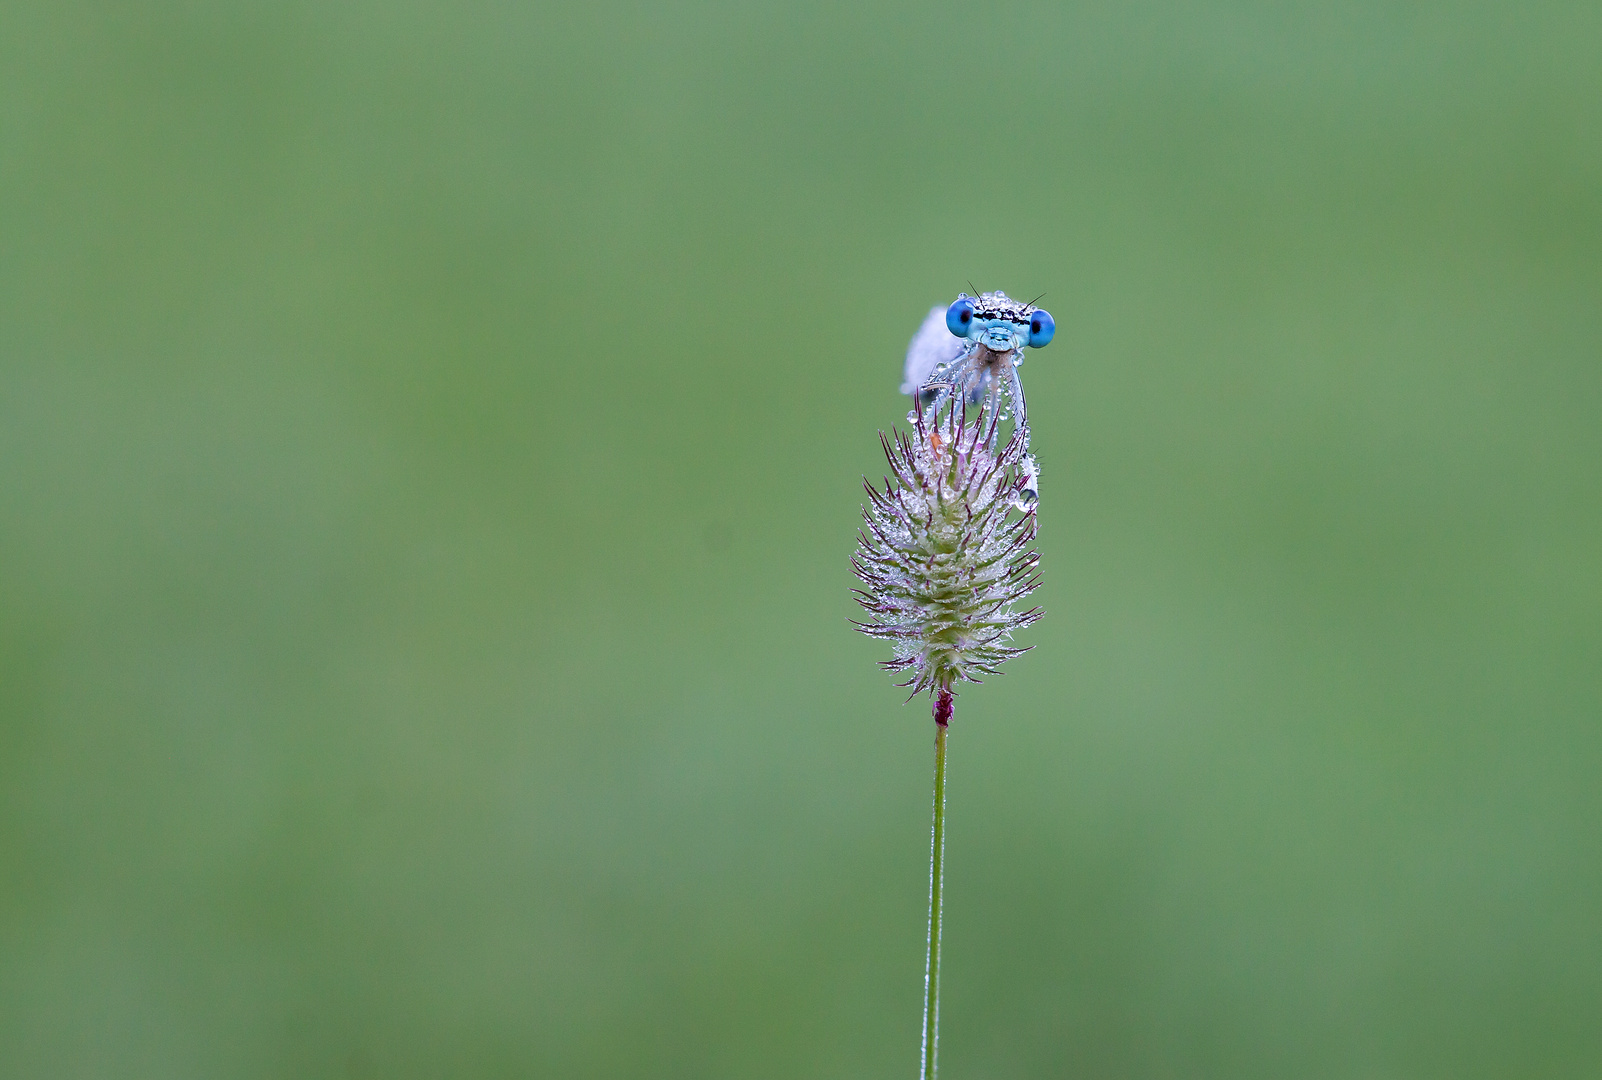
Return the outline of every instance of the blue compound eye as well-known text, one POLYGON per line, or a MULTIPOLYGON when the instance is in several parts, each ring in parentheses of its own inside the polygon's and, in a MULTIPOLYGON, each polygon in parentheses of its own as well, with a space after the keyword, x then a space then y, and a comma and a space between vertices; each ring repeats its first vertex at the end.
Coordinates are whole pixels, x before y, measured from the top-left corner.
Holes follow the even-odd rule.
POLYGON ((967 338, 972 325, 975 307, 971 300, 967 298, 960 298, 948 308, 946 315, 946 323, 949 330, 953 335, 962 338, 967 338))
MULTIPOLYGON (((1055 323, 1049 313, 1044 310, 1036 309, 1031 315, 1027 345, 1034 348, 1044 347, 1051 341, 1055 331, 1055 323)), ((948 324, 951 317, 948 312, 948 324)))

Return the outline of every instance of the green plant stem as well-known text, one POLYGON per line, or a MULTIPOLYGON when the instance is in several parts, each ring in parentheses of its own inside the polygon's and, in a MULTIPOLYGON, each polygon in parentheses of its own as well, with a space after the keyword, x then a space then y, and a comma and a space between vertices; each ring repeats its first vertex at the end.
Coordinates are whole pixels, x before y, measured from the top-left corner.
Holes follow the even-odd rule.
POLYGON ((939 966, 941 937, 945 791, 947 724, 939 721, 936 726, 932 837, 931 844, 930 904, 921 1080, 935 1080, 937 1068, 939 1002, 939 966))

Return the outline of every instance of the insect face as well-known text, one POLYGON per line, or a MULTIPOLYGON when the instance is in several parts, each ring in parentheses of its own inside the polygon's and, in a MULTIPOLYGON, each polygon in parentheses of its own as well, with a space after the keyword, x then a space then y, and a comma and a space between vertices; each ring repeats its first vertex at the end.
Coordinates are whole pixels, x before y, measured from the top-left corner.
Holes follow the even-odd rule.
POLYGON ((1000 291, 973 297, 963 294, 947 308, 945 319, 947 328, 953 336, 975 344, 980 344, 995 353, 1009 353, 1024 347, 1042 347, 1050 341, 1054 331, 1054 322, 1044 310, 1014 301, 1000 291))

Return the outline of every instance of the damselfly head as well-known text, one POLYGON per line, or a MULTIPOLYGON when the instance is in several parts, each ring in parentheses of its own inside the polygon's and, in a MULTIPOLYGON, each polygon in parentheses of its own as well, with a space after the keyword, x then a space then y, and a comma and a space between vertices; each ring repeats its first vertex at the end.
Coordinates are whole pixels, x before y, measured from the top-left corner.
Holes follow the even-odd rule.
POLYGON ((1049 343, 1054 333, 1054 322, 1048 312, 1029 304, 1015 301, 999 291, 971 297, 964 292, 946 311, 946 325, 951 334, 966 341, 981 344, 993 352, 1004 353, 1028 347, 1039 348, 1049 343))

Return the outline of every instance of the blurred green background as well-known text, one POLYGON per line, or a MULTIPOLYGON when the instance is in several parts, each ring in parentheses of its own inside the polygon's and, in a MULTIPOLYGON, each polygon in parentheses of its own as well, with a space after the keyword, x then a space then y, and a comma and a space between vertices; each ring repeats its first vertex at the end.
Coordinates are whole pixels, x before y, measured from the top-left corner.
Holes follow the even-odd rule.
POLYGON ((1024 369, 1042 472, 1043 621, 1006 678, 963 693, 952 740, 943 1076, 1002 1077, 1593 1077, 1602 1071, 1602 17, 1597 5, 1141 3, 967 5, 11 3, 0 9, 0 1074, 10 1077, 900 1077, 917 1069, 932 726, 872 665, 884 649, 849 632, 849 556, 864 474, 881 472, 875 429, 901 420, 901 352, 922 314, 966 285, 1045 295, 1060 332, 1024 369))

